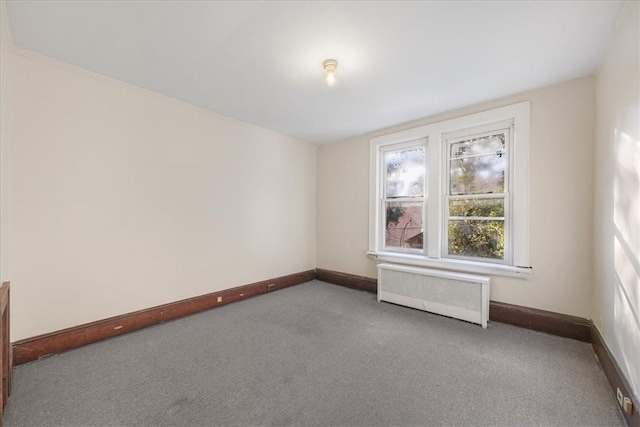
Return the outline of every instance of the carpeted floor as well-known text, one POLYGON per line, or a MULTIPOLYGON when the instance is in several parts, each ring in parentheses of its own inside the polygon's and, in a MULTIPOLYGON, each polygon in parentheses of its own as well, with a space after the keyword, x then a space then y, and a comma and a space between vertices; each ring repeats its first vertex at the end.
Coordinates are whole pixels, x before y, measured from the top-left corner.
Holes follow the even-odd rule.
POLYGON ((487 328, 378 301, 371 294, 313 281, 57 355, 15 368, 13 392, 4 417, 5 426, 70 425, 151 425, 155 426, 270 425, 365 426, 418 425, 598 425, 624 425, 610 388, 589 344, 493 322, 487 328))

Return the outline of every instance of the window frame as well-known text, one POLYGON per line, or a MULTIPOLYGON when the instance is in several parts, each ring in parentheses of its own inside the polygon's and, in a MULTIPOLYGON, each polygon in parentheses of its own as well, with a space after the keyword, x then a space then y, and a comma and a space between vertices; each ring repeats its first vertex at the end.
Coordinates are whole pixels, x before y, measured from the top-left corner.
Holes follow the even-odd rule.
POLYGON ((380 220, 378 224, 378 229, 379 237, 383 251, 387 252, 410 253, 415 254, 424 253, 424 243, 427 231, 425 227, 427 215, 425 206, 428 201, 428 170, 426 163, 428 160, 428 141, 425 137, 416 140, 392 144, 386 144, 380 147, 378 163, 381 195, 379 208, 380 216, 380 220), (425 157, 425 171, 423 193, 423 197, 405 197, 393 199, 388 197, 387 192, 387 183, 384 172, 386 167, 385 160, 385 154, 391 152, 395 152, 408 150, 416 148, 423 148, 425 157), (401 202, 410 202, 417 199, 422 199, 423 207, 422 211, 423 249, 412 248, 392 247, 386 247, 386 203, 392 201, 401 202))
POLYGON ((372 138, 370 142, 370 194, 369 249, 367 253, 380 261, 439 268, 458 271, 474 272, 516 277, 527 277, 531 271, 529 264, 529 156, 530 134, 530 102, 526 101, 468 115, 462 116, 372 138), (500 260, 453 256, 449 256, 444 245, 447 241, 448 187, 449 172, 447 163, 449 158, 447 138, 451 139, 475 129, 490 128, 508 122, 512 123, 510 131, 508 176, 509 188, 505 188, 505 228, 508 217, 509 225, 508 237, 505 229, 505 261, 500 260), (425 204, 423 211, 423 250, 418 252, 394 251, 384 248, 384 232, 385 228, 381 189, 384 184, 382 170, 383 152, 394 150, 394 146, 400 147, 422 139, 426 145, 425 204))
POLYGON ((442 142, 445 153, 443 157, 443 190, 442 194, 443 200, 442 206, 444 210, 442 227, 443 233, 441 253, 443 258, 447 258, 497 264, 512 265, 512 257, 513 231, 511 225, 511 196, 513 192, 511 175, 514 165, 512 161, 512 147, 514 128, 514 119, 509 119, 503 121, 447 133, 442 135, 442 142), (449 201, 454 200, 464 200, 468 199, 503 199, 504 216, 502 220, 504 224, 504 259, 493 259, 450 254, 448 250, 448 223, 451 217, 449 213, 449 201), (500 133, 505 133, 505 167, 504 188, 502 193, 480 193, 465 195, 451 195, 450 178, 451 144, 473 138, 481 137, 500 133))

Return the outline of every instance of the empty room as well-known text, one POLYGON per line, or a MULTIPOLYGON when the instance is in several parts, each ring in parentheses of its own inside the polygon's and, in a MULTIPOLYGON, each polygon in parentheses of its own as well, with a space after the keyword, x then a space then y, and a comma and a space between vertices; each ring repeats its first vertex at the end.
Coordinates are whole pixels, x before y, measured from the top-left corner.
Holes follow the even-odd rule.
POLYGON ((0 0, 0 426, 399 426, 430 425, 505 426, 640 426, 640 1, 118 1, 0 0))

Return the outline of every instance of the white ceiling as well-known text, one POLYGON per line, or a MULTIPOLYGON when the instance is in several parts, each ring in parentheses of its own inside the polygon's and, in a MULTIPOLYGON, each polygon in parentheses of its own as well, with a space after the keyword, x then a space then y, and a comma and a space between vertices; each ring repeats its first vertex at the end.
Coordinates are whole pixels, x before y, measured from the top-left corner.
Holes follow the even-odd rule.
POLYGON ((312 1, 286 2, 73 1, 10 1, 6 6, 15 45, 109 77, 303 140, 318 143, 334 141, 463 106, 591 74, 605 49, 622 1, 605 1, 345 2, 312 1), (321 80, 323 59, 338 59, 338 82, 330 88, 321 80))

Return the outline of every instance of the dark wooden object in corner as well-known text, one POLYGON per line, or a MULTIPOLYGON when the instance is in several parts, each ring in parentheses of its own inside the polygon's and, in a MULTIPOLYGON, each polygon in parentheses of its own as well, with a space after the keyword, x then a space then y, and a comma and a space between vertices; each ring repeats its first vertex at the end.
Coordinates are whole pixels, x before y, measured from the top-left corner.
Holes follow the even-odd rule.
POLYGON ((2 424, 2 418, 11 388, 12 374, 12 358, 10 340, 10 283, 5 281, 0 288, 0 364, 2 371, 2 378, 0 384, 0 427, 2 424))
POLYGON ((120 335, 153 325, 213 308, 279 289, 307 282, 316 278, 313 270, 303 272, 294 274, 208 294, 101 320, 30 338, 13 343, 13 364, 18 365, 33 361, 45 356, 58 353, 120 335))

